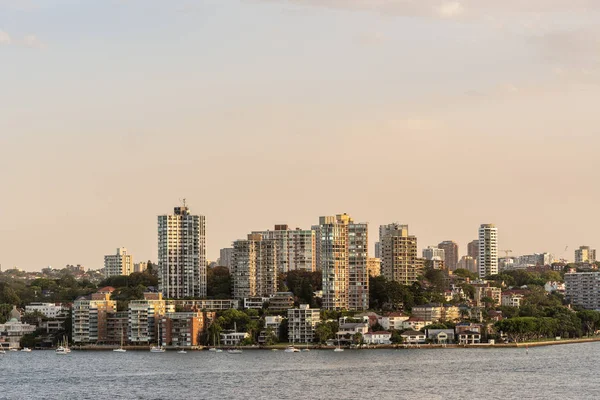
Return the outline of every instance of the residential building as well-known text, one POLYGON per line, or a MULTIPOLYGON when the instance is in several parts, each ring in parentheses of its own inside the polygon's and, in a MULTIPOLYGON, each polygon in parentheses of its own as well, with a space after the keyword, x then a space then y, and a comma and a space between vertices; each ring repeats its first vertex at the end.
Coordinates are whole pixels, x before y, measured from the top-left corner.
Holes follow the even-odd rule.
POLYGON ((391 312, 383 316, 379 317, 379 323, 386 331, 391 330, 399 330, 403 329, 404 323, 411 317, 401 312, 391 312))
POLYGON ((366 333, 367 334, 369 330, 369 325, 365 321, 360 323, 340 323, 339 326, 338 332, 336 332, 336 343, 355 343, 355 335, 359 334, 362 339, 366 333))
POLYGON ((442 321, 454 321, 459 319, 460 313, 459 308, 455 306, 436 303, 432 304, 429 304, 417 306, 414 306, 412 310, 413 316, 421 319, 427 321, 437 322, 442 321))
MULTIPOLYGON (((181 348, 197 347, 200 343, 201 334, 204 332, 207 325, 205 322, 205 313, 201 312, 168 312, 161 316, 160 341, 162 346, 171 346, 181 348)), ((214 320, 214 313, 209 313, 213 315, 209 318, 214 320)))
POLYGON ((381 261, 379 258, 369 257, 367 261, 367 269, 369 277, 377 277, 381 275, 381 261))
POLYGON ((497 287, 493 287, 489 282, 485 281, 477 281, 471 284, 475 289, 474 300, 477 307, 485 306, 483 299, 487 297, 494 300, 494 305, 500 305, 502 300, 501 298, 502 294, 502 289, 497 287))
POLYGON ((592 263, 596 262, 596 251, 595 249, 591 249, 590 246, 580 246, 579 249, 575 249, 575 263, 587 263, 592 264, 592 263))
POLYGON ((220 266, 226 266, 224 267, 230 268, 232 264, 233 250, 233 248, 222 248, 224 249, 220 249, 220 256, 217 263, 220 266))
POLYGON ((403 339, 403 343, 410 345, 422 344, 426 343, 426 334, 418 330, 406 330, 400 335, 403 339))
POLYGON ((544 286, 545 291, 550 293, 553 292, 558 291, 556 292, 564 293, 566 289, 565 288, 565 284, 560 282, 554 281, 548 281, 544 286))
POLYGON ((412 316, 414 317, 411 317, 407 320, 403 322, 402 330, 403 329, 422 330, 426 326, 430 325, 434 322, 430 320, 424 320, 420 318, 416 317, 412 316))
POLYGON ((482 224, 479 229, 479 251, 478 266, 480 279, 483 279, 488 276, 498 274, 498 244, 497 235, 498 231, 494 224, 482 224))
POLYGON ((481 333, 475 331, 465 330, 457 334, 459 344, 464 345, 473 344, 477 344, 481 343, 481 333))
POLYGON ((220 335, 221 340, 220 341, 221 345, 226 346, 237 346, 241 344, 245 339, 250 338, 249 333, 245 332, 239 332, 230 331, 226 332, 222 332, 220 335))
POLYGON ((53 319, 65 316, 66 310, 61 304, 51 303, 44 303, 38 302, 36 303, 31 303, 25 307, 26 313, 39 312, 45 316, 45 317, 53 319))
POLYGON ((465 269, 473 273, 478 274, 477 259, 470 256, 463 256, 459 262, 458 264, 458 268, 463 269, 465 269))
POLYGON ((282 224, 280 225, 275 225, 274 230, 260 231, 252 232, 260 234, 266 239, 271 239, 275 241, 277 248, 277 267, 279 273, 285 273, 296 270, 316 271, 316 235, 314 230, 303 230, 297 227, 295 230, 289 229, 288 225, 282 224))
POLYGON ((21 322, 21 314, 14 305, 9 315, 9 320, 3 324, 0 324, 0 349, 4 350, 15 349, 19 349, 21 338, 25 335, 35 332, 36 326, 21 322))
POLYGON ((320 309, 312 309, 306 304, 301 304, 299 308, 291 309, 287 310, 288 322, 288 339, 290 342, 301 343, 310 343, 314 341, 314 330, 316 326, 320 321, 320 309))
POLYGON ((129 302, 128 309, 129 324, 128 331, 129 342, 140 344, 144 344, 153 343, 158 341, 158 330, 162 316, 169 312, 175 312, 175 306, 166 302, 163 298, 162 293, 149 293, 144 293, 144 300, 133 300, 129 302))
POLYGON ((175 207, 173 215, 162 215, 158 217, 158 251, 159 289, 166 298, 175 299, 187 297, 193 297, 197 298, 206 297, 206 242, 205 217, 200 215, 192 215, 185 205, 181 207, 175 207))
POLYGON ((431 261, 434 260, 441 261, 445 260, 445 251, 436 247, 432 246, 428 246, 428 247, 422 250, 423 259, 431 261))
POLYGON ((113 276, 125 275, 127 276, 134 272, 133 256, 128 253, 126 248, 122 247, 116 249, 116 254, 110 255, 106 255, 104 258, 104 272, 106 278, 113 276))
POLYGON ((119 344, 128 342, 128 325, 129 317, 127 311, 123 311, 119 312, 110 312, 106 314, 107 328, 107 338, 106 342, 110 344, 119 344))
POLYGON ((268 307, 269 311, 278 312, 286 311, 289 309, 294 307, 294 296, 292 292, 278 292, 269 299, 269 303, 268 307))
POLYGON ((281 323, 283 322, 284 318, 283 316, 277 315, 275 316, 265 316, 265 329, 266 331, 271 330, 276 337, 278 338, 280 335, 280 331, 281 323))
POLYGON ((405 285, 409 285, 417 281, 418 276, 422 274, 424 263, 423 259, 417 257, 417 237, 409 235, 407 225, 395 224, 384 225, 380 227, 380 237, 382 256, 381 273, 389 280, 393 280, 405 285))
POLYGON ((426 338, 436 344, 449 344, 455 342, 455 331, 452 329, 426 329, 426 338))
POLYGON ((377 331, 375 332, 368 332, 363 335, 363 340, 365 344, 372 345, 391 345, 391 336, 392 336, 391 332, 383 331, 377 331))
POLYGON ((243 301, 244 306, 242 307, 245 309, 254 309, 259 310, 263 308, 269 301, 270 297, 251 297, 249 298, 244 298, 243 301))
POLYGON ((142 273, 146 271, 148 266, 148 263, 146 262, 137 262, 139 263, 134 263, 133 272, 140 273, 142 273))
POLYGON ((572 304, 587 309, 600 311, 600 272, 571 272, 565 274, 565 297, 572 304))
POLYGON ((233 243, 233 248, 232 265, 230 269, 232 278, 233 290, 233 297, 237 299, 243 299, 253 297, 269 297, 277 292, 277 278, 278 274, 277 261, 277 245, 274 239, 263 238, 261 234, 253 233, 255 234, 249 234, 247 240, 238 240, 233 243))
POLYGON ((448 241, 444 241, 438 244, 438 248, 444 250, 444 263, 447 268, 452 271, 457 269, 459 258, 459 247, 457 243, 453 241, 449 240, 448 241))
POLYGON ((73 342, 81 344, 92 343, 104 343, 108 341, 108 325, 107 320, 108 314, 116 312, 116 301, 109 299, 114 288, 106 287, 98 290, 96 293, 86 297, 81 297, 74 301, 72 311, 72 334, 73 342))
POLYGON ((474 240, 470 242, 469 242, 467 246, 467 256, 471 257, 477 261, 479 257, 479 240, 474 240))
POLYGON ((501 305, 503 306, 514 307, 519 308, 524 298, 524 291, 509 290, 502 292, 501 297, 501 305))
POLYGON ((175 308, 179 308, 188 311, 198 311, 202 310, 211 311, 219 311, 231 309, 240 309, 240 304, 239 300, 229 299, 204 299, 202 300, 167 300, 166 302, 167 306, 171 306, 175 308))
POLYGON ((368 225, 364 223, 355 223, 348 214, 321 217, 318 225, 313 226, 317 242, 317 264, 323 273, 323 308, 330 310, 368 310, 368 273, 367 269, 368 251, 368 225))

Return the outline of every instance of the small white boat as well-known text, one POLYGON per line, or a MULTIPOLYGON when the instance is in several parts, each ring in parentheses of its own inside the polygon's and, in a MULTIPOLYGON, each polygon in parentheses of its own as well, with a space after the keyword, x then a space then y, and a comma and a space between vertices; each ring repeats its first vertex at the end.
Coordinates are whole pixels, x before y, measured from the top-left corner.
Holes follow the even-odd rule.
POLYGON ((296 353, 301 351, 293 346, 287 346, 287 347, 284 351, 284 352, 289 353, 296 353))
POLYGON ((186 351, 182 349, 183 350, 180 350, 176 353, 181 354, 187 354, 187 351, 186 351))
POLYGON ((152 346, 150 350, 151 353, 164 353, 166 350, 161 346, 152 346))
POLYGON ((0 349, 0 354, 6 354, 5 350, 1 348, 0 349))
POLYGON ((228 354, 241 354, 243 351, 240 349, 230 349, 226 352, 228 352, 228 354))
POLYGON ((31 348, 25 347, 19 351, 24 352, 30 352, 33 350, 29 349, 31 348))
POLYGON ((304 352, 308 352, 312 351, 308 348, 305 348, 300 351, 304 352))
POLYGON ((217 353, 221 353, 224 351, 221 349, 216 349, 215 352, 217 353))
POLYGON ((56 348, 55 353, 61 355, 65 355, 69 353, 68 349, 62 346, 60 346, 56 348))
POLYGON ((10 348, 9 351, 12 352, 17 352, 20 351, 16 348, 10 348))
POLYGON ((343 348, 337 347, 332 351, 337 352, 343 352, 344 350, 343 348))
POLYGON ((113 352, 123 353, 127 351, 126 349, 120 348, 116 348, 118 349, 113 349, 113 352))

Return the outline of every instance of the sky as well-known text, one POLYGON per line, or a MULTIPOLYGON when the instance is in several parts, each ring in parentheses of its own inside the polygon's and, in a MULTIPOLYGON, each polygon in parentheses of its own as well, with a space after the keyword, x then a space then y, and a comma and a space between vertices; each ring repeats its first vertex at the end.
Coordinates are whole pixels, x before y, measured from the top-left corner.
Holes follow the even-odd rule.
POLYGON ((157 215, 168 214, 185 198, 192 212, 207 216, 207 257, 214 261, 222 248, 254 231, 282 223, 308 229, 322 215, 348 213, 357 221, 370 223, 370 243, 377 239, 378 225, 394 222, 408 223, 421 248, 447 240, 457 240, 462 256, 481 223, 495 223, 499 230, 499 247, 515 255, 546 251, 572 260, 574 248, 583 245, 599 246, 597 200, 600 196, 597 151, 600 145, 600 2, 595 0, 235 0, 0 0, 0 265, 31 270, 77 263, 96 270, 117 247, 127 247, 136 260, 157 260, 157 215))

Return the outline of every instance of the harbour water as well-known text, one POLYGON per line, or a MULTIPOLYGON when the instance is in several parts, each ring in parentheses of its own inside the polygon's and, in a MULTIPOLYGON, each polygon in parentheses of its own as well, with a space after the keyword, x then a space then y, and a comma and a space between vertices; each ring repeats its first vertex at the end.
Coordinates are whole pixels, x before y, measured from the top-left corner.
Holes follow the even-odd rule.
POLYGON ((338 398, 387 399, 585 399, 600 398, 600 387, 597 376, 597 361, 600 357, 600 342, 535 348, 477 349, 348 350, 344 352, 318 351, 295 353, 249 350, 237 355, 204 351, 179 354, 175 351, 160 353, 129 351, 125 353, 82 351, 60 356, 51 351, 16 352, 0 355, 0 399, 287 399, 334 399, 338 398))

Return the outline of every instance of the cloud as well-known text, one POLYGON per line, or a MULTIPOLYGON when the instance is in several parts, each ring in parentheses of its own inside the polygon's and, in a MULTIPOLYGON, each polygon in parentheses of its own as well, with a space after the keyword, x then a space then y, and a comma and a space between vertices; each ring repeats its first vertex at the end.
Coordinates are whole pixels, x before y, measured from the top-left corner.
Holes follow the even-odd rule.
POLYGON ((10 45, 11 43, 11 38, 9 34, 1 30, 0 31, 0 45, 10 45))
POLYGON ((384 33, 377 31, 373 32, 366 32, 362 34, 358 35, 357 40, 359 44, 367 46, 376 46, 381 45, 389 40, 389 39, 384 33))
POLYGON ((28 34, 23 37, 19 39, 13 39, 7 32, 0 30, 0 46, 11 46, 9 45, 31 48, 42 49, 46 47, 46 46, 37 36, 32 34, 28 34))
POLYGON ((465 10, 462 4, 458 2, 448 2, 450 3, 445 3, 441 5, 436 9, 439 15, 444 18, 454 18, 459 16, 463 14, 465 10))
POLYGON ((45 48, 45 44, 39 40, 36 36, 32 34, 28 34, 22 39, 22 43, 25 47, 34 48, 39 48, 37 49, 45 48))

